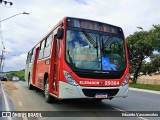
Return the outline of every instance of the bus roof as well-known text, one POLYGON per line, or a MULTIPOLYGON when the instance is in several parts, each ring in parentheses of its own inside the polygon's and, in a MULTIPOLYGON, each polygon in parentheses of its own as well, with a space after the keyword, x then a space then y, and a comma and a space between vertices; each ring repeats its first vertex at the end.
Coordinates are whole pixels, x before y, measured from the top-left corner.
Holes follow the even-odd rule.
POLYGON ((100 25, 106 25, 111 27, 114 28, 120 29, 122 32, 123 35, 123 32, 121 27, 106 23, 98 21, 87 19, 73 17, 69 17, 65 16, 66 17, 62 17, 64 18, 60 20, 47 34, 33 47, 32 48, 29 52, 39 44, 42 42, 40 41, 42 41, 55 29, 59 26, 63 24, 62 23, 66 22, 64 21, 70 19, 75 20, 84 21, 92 23, 96 23, 100 25))

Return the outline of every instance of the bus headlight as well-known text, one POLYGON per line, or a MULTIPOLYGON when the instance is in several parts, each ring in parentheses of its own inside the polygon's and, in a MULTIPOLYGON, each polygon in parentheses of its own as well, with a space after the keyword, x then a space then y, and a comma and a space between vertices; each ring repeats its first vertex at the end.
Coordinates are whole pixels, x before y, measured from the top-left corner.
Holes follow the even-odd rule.
POLYGON ((69 84, 76 86, 78 86, 78 84, 68 72, 64 70, 63 72, 66 79, 69 84))
POLYGON ((127 74, 122 83, 121 86, 125 86, 128 82, 129 78, 129 74, 127 74))

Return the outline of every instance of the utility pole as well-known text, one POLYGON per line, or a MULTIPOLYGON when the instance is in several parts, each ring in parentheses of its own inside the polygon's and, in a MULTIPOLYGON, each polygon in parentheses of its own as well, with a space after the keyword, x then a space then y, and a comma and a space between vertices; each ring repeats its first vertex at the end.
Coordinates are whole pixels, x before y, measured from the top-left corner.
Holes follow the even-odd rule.
MULTIPOLYGON (((29 15, 29 13, 25 12, 20 12, 22 13, 18 13, 7 18, 1 20, 0 18, 0 38, 2 45, 2 54, 0 56, 0 72, 4 71, 3 70, 5 57, 4 58, 5 52, 8 52, 6 51, 5 50, 5 46, 4 45, 2 32, 1 27, 1 22, 3 22, 9 19, 22 14, 25 15, 29 15)), ((10 7, 14 4, 8 0, 9 1, 5 0, 0 0, 0 5, 5 5, 6 8, 8 4, 10 7)))
POLYGON ((3 70, 5 57, 4 58, 4 53, 8 51, 5 51, 5 47, 3 41, 3 37, 1 29, 1 22, 3 22, 9 19, 22 14, 25 15, 29 15, 29 13, 25 12, 20 12, 22 13, 18 13, 9 17, 2 20, 0 20, 0 36, 1 36, 0 40, 1 38, 2 48, 3 46, 2 51, 2 55, 0 55, 0 72, 4 71, 3 70))
POLYGON ((2 52, 0 56, 0 72, 2 72, 2 65, 4 57, 4 53, 5 47, 3 41, 3 37, 1 27, 1 22, 0 25, 0 38, 2 46, 2 52))
POLYGON ((0 57, 0 72, 2 72, 3 65, 4 53, 6 51, 2 50, 2 53, 0 57))
MULTIPOLYGON (((5 53, 5 47, 3 42, 3 35, 2 35, 2 30, 1 30, 1 22, 0 22, 0 39, 2 44, 2 52, 0 56, 0 72, 2 72, 3 71, 3 66, 4 66, 4 59, 5 59, 4 54, 5 53)), ((4 7, 8 7, 8 4, 10 8, 14 4, 11 2, 6 0, 0 0, 0 5, 3 5, 4 7)), ((1 17, 1 16, 0 16, 1 17)), ((0 20, 1 21, 1 20, 0 20)))

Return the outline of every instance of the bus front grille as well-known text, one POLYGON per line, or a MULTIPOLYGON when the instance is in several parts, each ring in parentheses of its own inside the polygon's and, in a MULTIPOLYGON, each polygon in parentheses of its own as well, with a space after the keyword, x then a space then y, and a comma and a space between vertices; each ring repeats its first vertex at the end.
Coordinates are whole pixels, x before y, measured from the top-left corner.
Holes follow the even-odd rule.
POLYGON ((101 93, 106 93, 109 97, 114 96, 118 93, 119 89, 82 89, 83 92, 85 96, 90 97, 95 97, 96 94, 101 93))

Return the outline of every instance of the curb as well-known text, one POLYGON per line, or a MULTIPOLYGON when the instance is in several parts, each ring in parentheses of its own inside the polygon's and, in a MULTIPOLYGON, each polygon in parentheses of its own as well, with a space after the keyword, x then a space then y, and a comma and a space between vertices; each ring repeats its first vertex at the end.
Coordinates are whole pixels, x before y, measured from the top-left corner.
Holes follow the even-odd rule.
POLYGON ((129 88, 129 90, 137 91, 150 93, 156 94, 160 94, 160 91, 156 91, 143 89, 135 88, 129 88))

